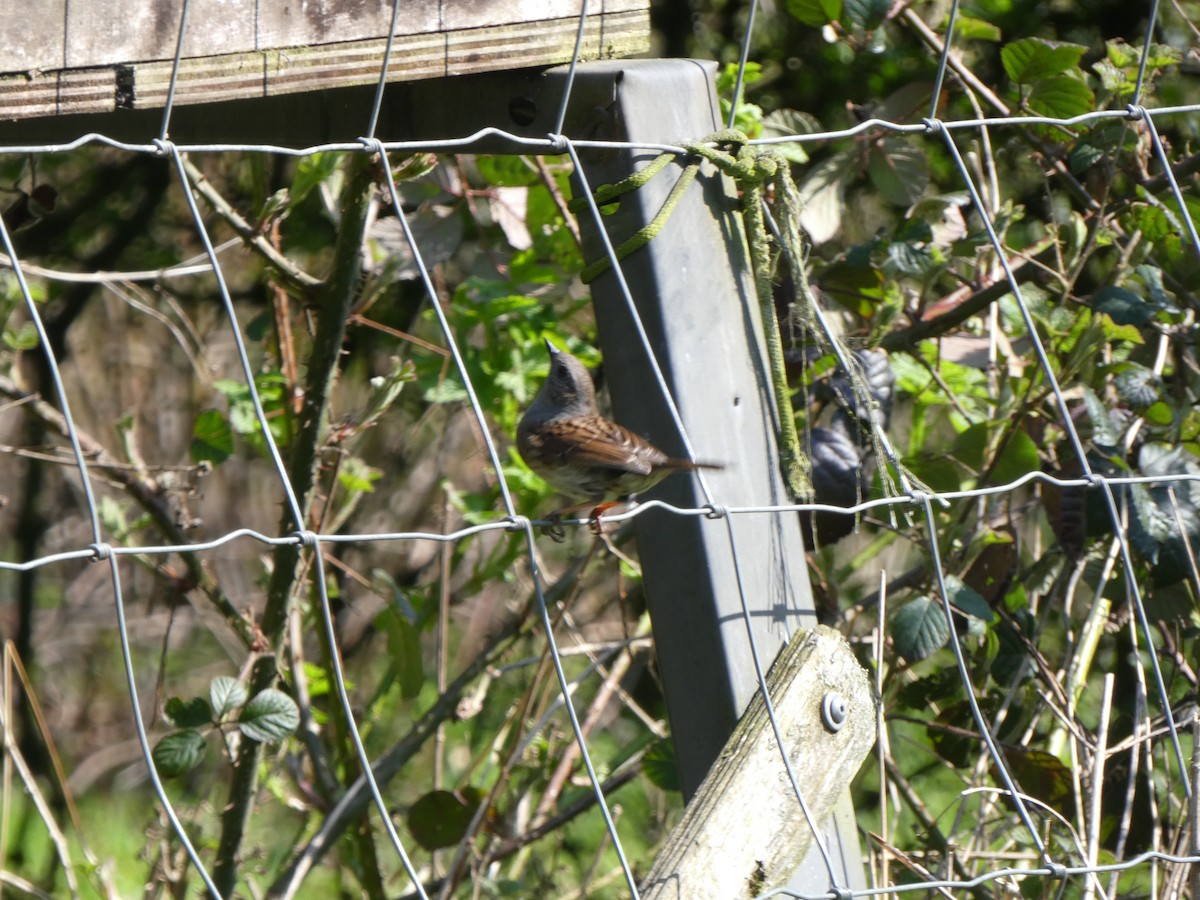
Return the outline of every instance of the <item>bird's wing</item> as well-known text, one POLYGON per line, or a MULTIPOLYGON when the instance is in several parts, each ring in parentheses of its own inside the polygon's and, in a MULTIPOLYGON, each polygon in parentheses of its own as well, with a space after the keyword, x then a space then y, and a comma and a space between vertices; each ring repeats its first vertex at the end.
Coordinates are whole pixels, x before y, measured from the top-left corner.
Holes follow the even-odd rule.
POLYGON ((611 469, 643 475, 649 474, 657 461, 655 454, 665 462, 666 457, 639 437, 621 426, 597 416, 584 418, 574 418, 555 423, 549 423, 539 431, 544 451, 566 462, 611 469))

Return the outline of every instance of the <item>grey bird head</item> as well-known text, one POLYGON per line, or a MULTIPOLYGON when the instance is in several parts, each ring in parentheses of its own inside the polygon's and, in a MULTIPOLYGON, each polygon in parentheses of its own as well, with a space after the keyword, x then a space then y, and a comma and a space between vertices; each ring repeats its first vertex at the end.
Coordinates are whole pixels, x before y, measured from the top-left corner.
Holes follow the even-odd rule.
POLYGON ((548 421, 562 417, 568 418, 591 415, 597 412, 594 384, 591 375, 583 364, 573 356, 555 347, 550 341, 546 339, 546 345, 550 355, 550 369, 545 382, 525 415, 536 421, 548 421))

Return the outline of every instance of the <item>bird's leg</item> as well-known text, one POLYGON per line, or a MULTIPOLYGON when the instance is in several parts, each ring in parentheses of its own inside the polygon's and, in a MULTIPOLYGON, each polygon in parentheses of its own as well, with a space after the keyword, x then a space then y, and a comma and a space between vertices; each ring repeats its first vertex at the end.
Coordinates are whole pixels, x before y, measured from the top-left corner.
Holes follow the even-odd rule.
POLYGON ((624 501, 618 500, 601 503, 593 508, 589 517, 589 530, 596 535, 603 535, 603 525, 601 521, 602 514, 615 507, 621 504, 624 501))

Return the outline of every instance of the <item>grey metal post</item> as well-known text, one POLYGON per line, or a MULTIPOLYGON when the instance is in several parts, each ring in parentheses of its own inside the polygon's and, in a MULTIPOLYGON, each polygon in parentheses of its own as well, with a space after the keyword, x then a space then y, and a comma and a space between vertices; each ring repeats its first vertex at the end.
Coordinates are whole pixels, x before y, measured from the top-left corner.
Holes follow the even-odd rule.
MULTIPOLYGON (((798 516, 794 513, 738 515, 727 520, 680 516, 652 509, 634 521, 662 677, 685 797, 694 793, 759 686, 741 602, 749 607, 756 648, 764 670, 796 630, 816 625, 798 516)), ((761 326, 732 184, 706 166, 656 238, 622 262, 636 309, 699 459, 724 462, 726 470, 705 474, 717 505, 769 505, 789 502, 780 474, 771 394, 763 356, 761 326)), ((587 64, 576 75, 568 135, 662 144, 699 139, 722 126, 713 85, 716 64, 672 59, 587 64)), ((606 379, 618 419, 676 456, 684 451, 642 345, 634 317, 613 272, 607 272, 592 287, 606 379)), ((614 245, 654 218, 682 166, 675 164, 622 201, 618 212, 603 219, 614 245)), ((825 835, 842 884, 863 885, 863 871, 848 792, 825 835)), ((605 150, 580 155, 590 186, 621 180, 654 157, 656 152, 605 150)), ((689 509, 706 503, 696 477, 675 475, 647 496, 689 509)), ((823 861, 810 852, 792 887, 825 890, 829 880, 823 861)), ((604 252, 589 216, 581 216, 589 262, 604 252)))

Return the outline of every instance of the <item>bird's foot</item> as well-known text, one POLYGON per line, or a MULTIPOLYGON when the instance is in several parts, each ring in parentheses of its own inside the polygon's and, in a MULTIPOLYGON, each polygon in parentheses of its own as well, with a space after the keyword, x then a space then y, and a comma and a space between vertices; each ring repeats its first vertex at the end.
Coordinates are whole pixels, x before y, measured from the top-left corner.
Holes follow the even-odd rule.
POLYGON ((561 521, 562 517, 561 512, 552 512, 548 517, 547 523, 541 526, 542 533, 557 543, 563 543, 566 538, 566 531, 561 521))

